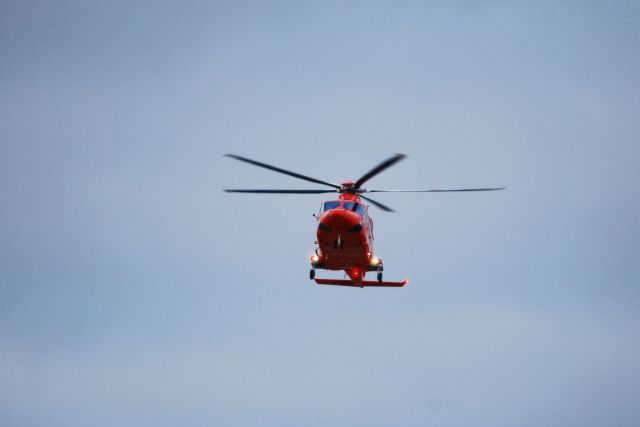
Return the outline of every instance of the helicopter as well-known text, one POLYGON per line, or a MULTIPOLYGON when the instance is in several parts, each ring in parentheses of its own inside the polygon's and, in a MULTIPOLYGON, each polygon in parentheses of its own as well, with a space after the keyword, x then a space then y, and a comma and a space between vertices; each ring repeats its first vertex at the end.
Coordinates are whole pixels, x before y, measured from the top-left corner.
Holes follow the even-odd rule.
POLYGON ((339 185, 304 175, 285 169, 233 154, 226 154, 227 157, 306 181, 330 187, 330 189, 224 189, 228 193, 283 194, 314 194, 337 193, 337 199, 324 201, 318 215, 313 214, 317 221, 316 240, 317 247, 310 259, 311 267, 309 278, 319 284, 358 287, 403 287, 409 280, 395 281, 383 281, 384 264, 381 258, 374 255, 373 221, 369 213, 369 206, 363 200, 386 212, 395 212, 392 208, 363 195, 370 193, 403 192, 422 193, 491 191, 502 190, 506 187, 488 188, 438 189, 418 190, 386 190, 368 189, 361 187, 370 179, 407 157, 403 154, 397 153, 382 162, 354 181, 346 181, 339 185), (348 279, 315 278, 316 269, 344 271, 348 279), (376 280, 364 280, 367 272, 376 272, 376 280))

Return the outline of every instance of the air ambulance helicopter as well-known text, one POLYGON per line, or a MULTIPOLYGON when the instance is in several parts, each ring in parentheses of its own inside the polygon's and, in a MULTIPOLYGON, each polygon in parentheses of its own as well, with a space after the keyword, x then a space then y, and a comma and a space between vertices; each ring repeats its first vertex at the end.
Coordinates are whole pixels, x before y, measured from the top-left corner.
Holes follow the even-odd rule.
POLYGON ((338 193, 337 199, 325 201, 321 206, 319 215, 314 215, 317 220, 317 247, 310 260, 311 266, 309 277, 318 284, 361 287, 369 286, 386 287, 401 287, 407 284, 408 280, 396 281, 383 281, 383 260, 376 256, 373 245, 373 222, 369 214, 369 206, 363 203, 363 199, 386 212, 395 212, 389 207, 362 194, 367 193, 398 192, 460 192, 501 190, 505 187, 493 188, 483 188, 412 190, 382 190, 366 189, 362 187, 364 183, 406 157, 404 154, 395 154, 375 167, 355 181, 346 181, 338 185, 233 154, 225 154, 228 157, 303 180, 331 187, 331 189, 224 189, 229 193, 286 194, 311 194, 338 193), (315 269, 343 270, 349 278, 344 280, 315 278, 315 269), (377 272, 377 281, 364 280, 367 272, 377 272))

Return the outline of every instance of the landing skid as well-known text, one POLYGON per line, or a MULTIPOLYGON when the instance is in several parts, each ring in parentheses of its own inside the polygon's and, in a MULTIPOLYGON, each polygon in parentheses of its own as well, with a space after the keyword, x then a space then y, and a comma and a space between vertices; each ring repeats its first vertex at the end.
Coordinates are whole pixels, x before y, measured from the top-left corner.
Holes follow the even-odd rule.
POLYGON ((328 279, 315 278, 314 280, 317 284, 324 285, 351 286, 349 287, 402 287, 408 283, 406 279, 402 281, 397 282, 379 281, 363 281, 359 283, 356 283, 350 280, 328 279))

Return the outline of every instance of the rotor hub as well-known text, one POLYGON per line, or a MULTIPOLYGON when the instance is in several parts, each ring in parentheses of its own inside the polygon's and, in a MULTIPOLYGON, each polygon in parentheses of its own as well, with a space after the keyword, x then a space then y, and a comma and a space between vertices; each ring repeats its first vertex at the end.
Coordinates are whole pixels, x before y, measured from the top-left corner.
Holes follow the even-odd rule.
POLYGON ((341 184, 341 188, 339 190, 340 193, 353 194, 357 194, 361 191, 359 190, 361 189, 355 188, 355 185, 353 181, 346 181, 341 184))

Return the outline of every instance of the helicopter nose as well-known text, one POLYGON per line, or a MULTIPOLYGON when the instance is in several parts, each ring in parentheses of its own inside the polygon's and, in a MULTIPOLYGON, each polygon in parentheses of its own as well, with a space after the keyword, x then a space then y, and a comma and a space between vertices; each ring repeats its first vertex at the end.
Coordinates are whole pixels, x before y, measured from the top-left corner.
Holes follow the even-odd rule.
POLYGON ((352 212, 344 211, 335 211, 327 212, 320 222, 319 229, 323 231, 331 231, 343 233, 351 230, 358 231, 354 229, 360 226, 360 219, 358 215, 352 212))

